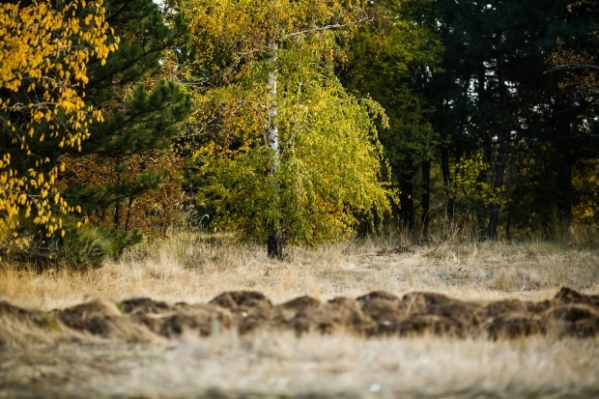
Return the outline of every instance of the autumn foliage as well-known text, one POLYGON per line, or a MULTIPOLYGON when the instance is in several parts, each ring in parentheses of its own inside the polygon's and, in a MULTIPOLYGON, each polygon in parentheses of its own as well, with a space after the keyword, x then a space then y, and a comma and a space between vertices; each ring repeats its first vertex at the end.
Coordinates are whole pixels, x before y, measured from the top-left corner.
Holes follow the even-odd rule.
POLYGON ((597 5, 595 0, 552 0, 543 9, 531 0, 472 1, 262 0, 89 0, 10 0, 0 4, 0 257, 22 260, 64 259, 74 265, 101 265, 103 256, 119 256, 129 246, 185 226, 234 235, 255 242, 266 243, 268 255, 284 258, 283 247, 346 239, 357 232, 367 234, 404 229, 414 239, 429 242, 439 231, 442 237, 513 238, 570 231, 578 223, 599 227, 597 84, 597 5))
POLYGON ((70 1, 61 9, 57 9, 50 0, 26 4, 0 4, 0 126, 2 136, 0 150, 0 224, 1 248, 6 248, 10 242, 20 243, 19 228, 26 219, 43 227, 49 236, 58 231, 64 235, 61 215, 78 211, 64 200, 56 189, 56 182, 59 172, 64 170, 64 166, 58 159, 43 155, 69 147, 80 149, 88 134, 88 124, 104 119, 100 111, 84 106, 84 89, 88 79, 86 65, 92 57, 105 61, 109 54, 116 49, 116 43, 108 44, 106 39, 111 30, 105 20, 101 1, 70 1), (37 150, 41 142, 47 147, 41 154, 37 150), (27 168, 16 166, 26 160, 27 168))
MULTIPOLYGON (((289 243, 308 244, 345 238, 355 226, 360 215, 384 212, 389 209, 389 192, 383 185, 386 178, 381 172, 382 150, 377 136, 376 119, 387 122, 383 109, 367 96, 359 99, 346 91, 335 74, 335 63, 343 60, 345 52, 342 43, 350 37, 354 27, 368 22, 367 1, 293 2, 283 0, 259 2, 249 1, 230 2, 194 0, 189 15, 195 53, 195 74, 209 73, 211 77, 196 94, 200 123, 205 125, 206 143, 193 153, 204 183, 198 189, 197 202, 215 210, 215 228, 241 232, 243 237, 260 241, 280 240, 276 247, 289 243)), ((269 255, 281 257, 281 251, 269 247, 269 255)))

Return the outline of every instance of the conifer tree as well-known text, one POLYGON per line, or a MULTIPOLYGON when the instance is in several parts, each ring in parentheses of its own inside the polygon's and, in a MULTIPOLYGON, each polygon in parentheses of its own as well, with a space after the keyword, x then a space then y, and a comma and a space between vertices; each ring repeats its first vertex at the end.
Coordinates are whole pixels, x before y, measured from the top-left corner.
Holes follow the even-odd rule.
POLYGON ((177 53, 185 46, 188 33, 181 16, 164 3, 160 6, 150 0, 108 0, 106 18, 120 40, 119 50, 112 55, 102 67, 96 63, 90 65, 90 78, 86 101, 103 110, 106 116, 104 122, 90 126, 90 138, 80 152, 72 152, 66 160, 67 170, 62 179, 63 195, 81 208, 93 226, 104 226, 104 231, 121 233, 112 235, 114 242, 110 243, 108 253, 117 254, 126 246, 140 238, 137 228, 149 232, 154 228, 163 229, 169 224, 175 222, 177 201, 182 200, 182 191, 177 171, 177 161, 171 147, 171 138, 179 133, 179 123, 185 119, 190 109, 189 97, 172 78, 177 53))
POLYGON ((427 106, 420 91, 422 84, 436 68, 440 60, 441 43, 438 37, 417 20, 421 1, 402 2, 380 1, 373 5, 373 22, 361 26, 350 42, 347 62, 339 66, 339 73, 344 86, 360 97, 368 95, 381 104, 389 118, 389 128, 380 130, 379 136, 392 173, 392 180, 398 189, 400 208, 395 211, 403 228, 411 229, 415 223, 415 200, 421 195, 425 200, 420 202, 423 216, 423 231, 427 223, 428 207, 426 199, 429 194, 430 164, 439 141, 437 133, 427 118, 427 106))
POLYGON ((572 6, 568 0, 547 1, 541 9, 535 1, 496 0, 488 2, 441 0, 432 4, 429 16, 431 28, 439 31, 445 47, 441 69, 434 74, 425 92, 436 112, 432 121, 442 137, 439 159, 448 195, 448 215, 456 209, 462 213, 456 216, 458 226, 467 220, 473 222, 478 234, 490 238, 496 238, 502 226, 508 236, 511 226, 525 230, 542 225, 545 232, 559 224, 567 226, 572 222, 572 209, 578 198, 574 185, 575 172, 581 165, 581 155, 595 148, 589 124, 590 101, 576 99, 558 88, 564 72, 550 73, 548 59, 560 38, 570 46, 586 46, 587 27, 596 24, 596 17, 586 9, 572 6), (465 202, 460 209, 458 196, 449 194, 463 191, 463 187, 457 187, 461 177, 456 174, 464 164, 473 164, 482 155, 483 162, 478 179, 493 190, 481 190, 474 201, 465 202))

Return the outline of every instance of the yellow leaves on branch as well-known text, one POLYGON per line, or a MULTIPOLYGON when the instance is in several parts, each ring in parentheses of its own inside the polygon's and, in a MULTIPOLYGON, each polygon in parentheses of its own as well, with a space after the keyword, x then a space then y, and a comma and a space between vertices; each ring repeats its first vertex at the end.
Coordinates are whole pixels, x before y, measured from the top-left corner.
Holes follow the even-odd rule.
POLYGON ((338 35, 351 30, 369 18, 365 10, 369 7, 369 0, 338 0, 322 1, 300 0, 184 0, 189 18, 190 27, 193 33, 196 64, 208 69, 217 77, 219 82, 230 82, 245 78, 252 73, 252 65, 258 60, 273 56, 273 45, 277 44, 282 49, 284 43, 297 43, 315 36, 320 37, 310 43, 315 54, 328 60, 334 55, 333 48, 337 46, 334 35, 328 33, 334 32, 338 35))
MULTIPOLYGON (((16 4, 0 4, 0 94, 0 133, 12 138, 14 156, 20 148, 23 157, 34 157, 31 147, 32 142, 42 142, 45 137, 51 137, 61 147, 80 148, 82 141, 88 137, 87 125, 94 120, 102 121, 101 113, 86 108, 83 98, 85 85, 89 80, 87 73, 87 65, 93 56, 103 61, 116 49, 116 42, 108 43, 109 27, 105 19, 103 0, 69 0, 63 8, 58 9, 52 0, 37 0, 28 5, 16 4)), ((34 223, 44 225, 49 235, 62 229, 62 220, 55 215, 75 211, 60 196, 54 187, 61 165, 52 165, 49 159, 32 159, 31 164, 36 165, 26 173, 11 166, 11 156, 7 149, 0 149, 0 236, 15 236, 12 231, 18 227, 23 218, 32 217, 34 223)), ((0 248, 4 248, 7 240, 0 237, 0 248)))
POLYGON ((451 167, 451 172, 455 177, 453 184, 450 189, 450 195, 459 202, 472 200, 483 203, 486 207, 492 204, 506 204, 506 201, 503 188, 497 189, 493 188, 490 183, 481 179, 481 175, 489 169, 489 165, 484 161, 481 153, 477 153, 473 158, 468 158, 451 167))

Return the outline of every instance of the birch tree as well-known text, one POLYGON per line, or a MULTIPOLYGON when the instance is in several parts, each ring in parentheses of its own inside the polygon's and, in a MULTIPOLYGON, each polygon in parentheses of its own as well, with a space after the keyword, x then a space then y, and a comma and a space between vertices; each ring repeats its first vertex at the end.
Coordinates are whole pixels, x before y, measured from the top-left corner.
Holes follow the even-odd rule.
POLYGON ((357 25, 369 22, 367 1, 270 0, 266 1, 187 0, 193 39, 194 64, 190 76, 203 80, 196 97, 195 136, 200 146, 195 153, 202 184, 198 197, 199 204, 215 209, 217 228, 241 231, 245 237, 267 242, 268 256, 282 258, 286 244, 312 244, 324 240, 333 240, 349 235, 359 216, 389 209, 388 194, 382 183, 381 168, 382 156, 374 121, 378 117, 385 119, 381 107, 369 98, 356 98, 346 92, 335 75, 334 66, 344 58, 343 45, 357 25))

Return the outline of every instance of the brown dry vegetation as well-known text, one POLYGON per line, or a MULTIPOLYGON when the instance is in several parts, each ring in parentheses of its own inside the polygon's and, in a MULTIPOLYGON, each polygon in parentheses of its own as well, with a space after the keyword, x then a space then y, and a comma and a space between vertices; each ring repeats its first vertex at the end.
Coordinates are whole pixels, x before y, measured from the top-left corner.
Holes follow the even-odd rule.
POLYGON ((296 249, 291 259, 282 263, 268 259, 261 249, 226 241, 212 243, 184 235, 128 254, 124 259, 84 273, 56 269, 40 273, 5 266, 0 273, 0 397, 70 396, 163 397, 240 397, 249 393, 274 397, 312 395, 321 396, 404 397, 479 397, 484 395, 570 397, 599 395, 599 296, 599 252, 539 242, 523 244, 444 244, 397 251, 392 244, 370 242, 328 246, 312 251, 296 249), (561 285, 577 290, 560 290, 561 285))

